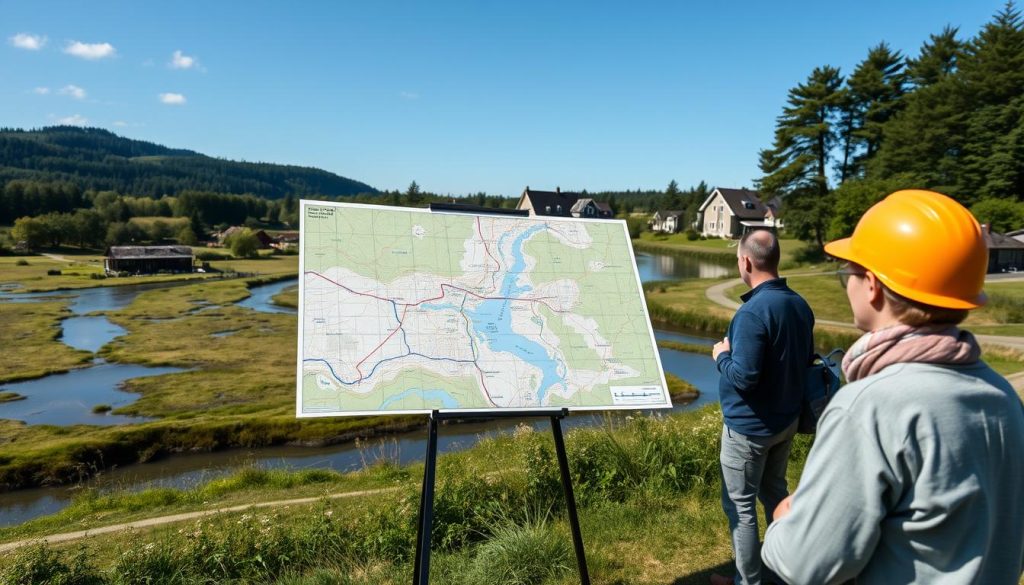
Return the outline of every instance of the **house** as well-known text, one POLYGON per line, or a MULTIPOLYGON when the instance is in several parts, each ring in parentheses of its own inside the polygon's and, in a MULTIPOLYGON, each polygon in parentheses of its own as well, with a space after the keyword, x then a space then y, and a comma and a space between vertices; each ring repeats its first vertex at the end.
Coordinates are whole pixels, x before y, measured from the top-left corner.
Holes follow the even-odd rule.
POLYGON ((273 241, 269 245, 270 247, 282 250, 293 248, 297 248, 300 240, 300 233, 296 231, 287 231, 283 232, 279 232, 273 237, 273 241))
MULTIPOLYGON (((247 228, 240 226, 232 226, 216 234, 217 241, 219 246, 223 247, 232 235, 238 233, 247 228)), ((259 241, 259 245, 260 249, 267 249, 272 247, 276 240, 270 236, 263 230, 259 230, 253 232, 256 237, 259 241)))
POLYGON ((655 232, 672 233, 676 233, 682 230, 684 222, 683 220, 685 212, 681 210, 657 210, 648 224, 650 231, 655 232))
POLYGON ((1024 244, 1016 239, 996 232, 992 232, 989 224, 982 224, 982 234, 989 252, 988 273, 1013 272, 1024 271, 1024 244))
POLYGON ((194 256, 191 248, 187 246, 114 246, 107 249, 105 255, 104 266, 107 273, 153 274, 160 272, 193 272, 194 256))
POLYGON ((698 209, 700 231, 704 236, 730 238, 738 238, 748 231, 754 229, 779 229, 782 225, 778 210, 780 206, 778 200, 774 199, 766 204, 762 200, 760 194, 756 191, 745 189, 715 188, 698 209))
POLYGON ((590 198, 583 197, 577 200, 570 209, 571 216, 577 218, 611 218, 613 214, 610 206, 606 203, 597 202, 590 198))
POLYGON ((530 216, 580 217, 587 218, 612 218, 612 209, 605 203, 600 203, 579 193, 569 192, 562 192, 557 186, 555 191, 542 191, 532 190, 527 186, 516 206, 516 210, 527 210, 530 216))

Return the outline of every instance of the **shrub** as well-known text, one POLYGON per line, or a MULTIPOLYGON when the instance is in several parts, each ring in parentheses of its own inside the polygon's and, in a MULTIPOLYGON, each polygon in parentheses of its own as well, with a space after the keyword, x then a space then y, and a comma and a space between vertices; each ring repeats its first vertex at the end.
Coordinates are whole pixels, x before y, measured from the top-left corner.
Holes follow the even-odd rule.
POLYGON ((546 582, 550 579, 557 579, 570 571, 572 552, 569 539, 553 531, 543 517, 521 523, 508 519, 491 527, 492 538, 479 547, 464 577, 466 585, 491 585, 497 583, 509 585, 529 585, 546 582))
POLYGON ((18 259, 15 263, 16 266, 28 266, 29 264, 28 260, 22 259, 18 259))
POLYGON ((59 269, 48 269, 47 271, 47 275, 50 276, 58 276, 62 274, 62 271, 59 269))
POLYGON ((38 583, 70 585, 90 585, 103 583, 103 579, 89 564, 87 554, 84 548, 79 548, 76 552, 69 555, 56 553, 46 545, 42 544, 31 548, 14 556, 0 574, 0 583, 7 585, 34 585, 38 583))
POLYGON ((698 240, 700 236, 694 229, 690 228, 685 231, 685 235, 687 240, 692 241, 698 240))
POLYGON ((97 404, 92 409, 92 413, 97 414, 103 414, 112 411, 112 406, 105 404, 97 404))

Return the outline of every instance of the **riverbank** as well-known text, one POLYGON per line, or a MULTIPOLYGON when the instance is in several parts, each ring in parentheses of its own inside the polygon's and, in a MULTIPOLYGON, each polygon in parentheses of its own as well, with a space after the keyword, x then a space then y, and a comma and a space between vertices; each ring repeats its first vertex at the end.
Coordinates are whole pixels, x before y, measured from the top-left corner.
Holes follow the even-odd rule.
MULTIPOLYGON (((228 579, 299 584, 326 582, 361 584, 408 583, 411 568, 422 466, 399 467, 386 463, 359 473, 339 475, 328 472, 285 474, 250 471, 190 490, 166 490, 107 496, 86 495, 66 513, 0 531, 0 541, 42 536, 54 530, 81 530, 158 515, 178 514, 272 501, 317 498, 274 508, 230 511, 210 517, 96 536, 43 549, 30 547, 11 554, 6 576, 48 563, 47 567, 70 566, 77 553, 80 571, 104 582, 129 574, 138 580, 167 578, 171 569, 182 578, 228 579), (357 496, 332 498, 328 495, 358 492, 357 496)), ((653 419, 639 417, 614 427, 569 431, 566 440, 590 574, 596 583, 706 583, 710 572, 727 572, 731 554, 727 525, 718 503, 717 437, 722 423, 716 407, 653 419)), ((523 429, 487 440, 467 452, 441 456, 438 467, 431 583, 460 585, 502 582, 495 570, 545 571, 550 583, 578 583, 550 434, 523 429)), ((794 485, 810 442, 798 439, 789 478, 794 485)))

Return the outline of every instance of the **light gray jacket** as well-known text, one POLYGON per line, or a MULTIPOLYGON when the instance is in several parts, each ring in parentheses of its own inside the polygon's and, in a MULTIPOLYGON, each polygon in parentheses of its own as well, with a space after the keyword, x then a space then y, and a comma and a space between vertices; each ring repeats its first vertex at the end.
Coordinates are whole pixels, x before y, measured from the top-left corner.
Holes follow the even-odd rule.
POLYGON ((1017 584, 1024 568, 1024 405, 1006 380, 980 361, 963 367, 899 363, 842 388, 824 411, 794 499, 790 515, 768 527, 762 552, 763 561, 790 585, 837 583, 856 578, 861 583, 951 583, 1017 584))

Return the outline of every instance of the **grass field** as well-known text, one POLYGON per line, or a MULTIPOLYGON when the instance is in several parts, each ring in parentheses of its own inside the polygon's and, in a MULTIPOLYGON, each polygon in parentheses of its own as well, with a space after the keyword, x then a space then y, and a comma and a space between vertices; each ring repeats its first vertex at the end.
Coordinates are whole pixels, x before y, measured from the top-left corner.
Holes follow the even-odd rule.
MULTIPOLYGON (((215 518, 93 537, 81 543, 24 549, 0 562, 0 576, 15 577, 33 569, 78 565, 79 571, 110 583, 130 575, 133 582, 164 582, 174 574, 177 583, 220 582, 394 584, 410 582, 421 465, 402 468, 386 463, 358 473, 305 472, 295 475, 252 470, 187 491, 163 490, 106 496, 87 493, 62 514, 0 531, 2 541, 61 531, 102 526, 118 520, 353 490, 381 490, 362 497, 219 515, 215 518)), ((717 440, 722 421, 716 406, 695 412, 652 419, 642 417, 600 429, 573 430, 565 437, 592 582, 624 584, 704 584, 711 572, 731 573, 728 528, 719 504, 717 440)), ((431 583, 454 585, 479 585, 499 583, 579 583, 550 435, 523 427, 512 434, 488 439, 469 451, 440 457, 434 511, 431 583), (520 582, 509 575, 527 576, 520 582)), ((795 485, 810 442, 802 436, 795 446, 789 481, 795 485)))
MULTIPOLYGON (((641 233, 641 237, 633 241, 634 249, 658 252, 679 253, 707 257, 735 257, 738 240, 714 238, 703 240, 688 240, 684 233, 670 234, 656 234, 646 231, 641 233)), ((816 256, 807 243, 793 238, 781 237, 780 242, 780 265, 784 271, 799 268, 806 271, 827 269, 831 264, 816 256)))
MULTIPOLYGON (((991 282, 985 284, 985 290, 989 297, 989 302, 982 308, 972 311, 963 326, 971 331, 981 334, 1016 336, 1024 336, 1024 282, 991 282)), ((787 283, 807 300, 815 314, 816 318, 821 319, 852 323, 853 317, 845 291, 840 286, 835 276, 830 274, 794 276, 787 278, 787 283)), ((745 285, 740 284, 726 290, 726 296, 739 303, 740 297, 747 289, 745 285)))

